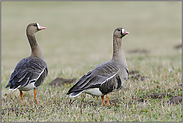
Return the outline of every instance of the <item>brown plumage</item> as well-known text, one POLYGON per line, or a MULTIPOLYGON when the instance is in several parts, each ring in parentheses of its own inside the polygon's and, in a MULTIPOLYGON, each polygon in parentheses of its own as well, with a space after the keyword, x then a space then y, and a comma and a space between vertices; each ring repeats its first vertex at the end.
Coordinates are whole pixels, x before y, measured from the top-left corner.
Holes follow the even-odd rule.
POLYGON ((111 104, 109 102, 109 93, 119 90, 127 79, 128 77, 128 67, 126 61, 126 60, 122 47, 122 38, 129 33, 122 28, 118 28, 114 30, 113 37, 113 56, 111 60, 96 67, 80 78, 75 84, 68 92, 67 95, 71 94, 70 97, 75 97, 82 93, 83 92, 96 96, 101 96, 103 104, 104 105, 105 105, 104 96, 105 94, 107 98, 107 104, 111 104))
POLYGON ((21 100, 23 100, 22 97, 22 91, 28 91, 32 89, 34 89, 34 99, 36 99, 36 95, 38 87, 42 84, 46 77, 48 73, 48 70, 46 62, 44 61, 43 54, 39 45, 35 37, 35 33, 38 31, 45 29, 45 27, 41 27, 38 23, 32 23, 28 25, 26 31, 27 37, 30 44, 31 50, 31 55, 28 57, 21 60, 16 66, 13 73, 11 74, 9 82, 6 87, 7 88, 8 86, 10 90, 14 90, 19 89, 20 93, 21 100))

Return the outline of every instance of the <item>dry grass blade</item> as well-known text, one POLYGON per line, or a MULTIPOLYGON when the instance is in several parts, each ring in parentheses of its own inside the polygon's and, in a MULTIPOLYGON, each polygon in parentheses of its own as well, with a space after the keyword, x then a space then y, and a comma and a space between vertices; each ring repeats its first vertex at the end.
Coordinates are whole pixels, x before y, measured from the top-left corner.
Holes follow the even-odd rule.
POLYGON ((182 89, 180 85, 182 82, 182 54, 181 50, 175 50, 174 46, 180 43, 182 39, 181 32, 181 25, 182 21, 181 10, 181 2, 153 1, 155 2, 145 1, 138 2, 128 1, 103 2, 99 1, 86 2, 58 1, 37 1, 13 1, 9 2, 3 1, 1 4, 1 20, 2 24, 1 29, 1 92, 1 118, 2 122, 114 122, 182 122, 182 105, 180 97, 182 96, 182 89), (123 48, 126 58, 130 74, 128 79, 121 90, 110 94, 110 102, 116 104, 104 107, 100 98, 94 97, 87 94, 82 94, 75 98, 71 98, 66 94, 70 87, 74 86, 74 80, 68 84, 61 84, 64 79, 75 78, 79 78, 98 65, 110 60, 112 56, 112 33, 116 27, 122 27, 130 33, 122 40, 123 48), (33 91, 24 92, 23 101, 20 100, 18 89, 12 92, 5 87, 15 66, 21 59, 30 55, 30 49, 25 33, 26 25, 32 22, 36 22, 47 28, 43 32, 35 34, 43 53, 48 66, 48 75, 44 82, 39 88, 37 94, 37 103, 33 99, 33 91), (57 78, 63 78, 59 86, 55 87, 48 84, 57 78), (172 97, 178 98, 178 103, 166 104, 169 100, 176 100, 172 97), (139 52, 137 53, 128 53, 128 51, 139 52), (168 93, 173 96, 167 96, 168 93))

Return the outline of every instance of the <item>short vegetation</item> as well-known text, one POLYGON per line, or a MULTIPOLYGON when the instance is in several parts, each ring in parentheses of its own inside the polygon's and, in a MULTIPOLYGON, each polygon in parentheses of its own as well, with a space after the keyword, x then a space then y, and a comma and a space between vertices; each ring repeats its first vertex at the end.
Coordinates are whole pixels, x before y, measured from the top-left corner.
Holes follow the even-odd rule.
POLYGON ((173 122, 182 122, 182 69, 181 22, 181 2, 123 2, 60 2, 53 2, 49 1, 45 2, 7 2, 3 1, 1 5, 2 8, 1 53, 1 118, 2 122, 113 122, 153 122, 157 121, 162 122, 168 121, 173 122), (80 77, 98 65, 111 59, 112 55, 112 33, 116 27, 122 27, 130 33, 123 39, 123 46, 130 74, 126 82, 121 90, 110 94, 110 106, 103 106, 100 97, 95 97, 84 93, 75 98, 70 98, 66 93, 80 77), (18 89, 12 92, 5 88, 16 65, 21 59, 30 55, 30 49, 25 33, 26 25, 32 22, 37 22, 41 25, 47 28, 35 35, 42 49, 45 60, 48 65, 48 75, 43 84, 39 87, 36 101, 34 101, 33 90, 27 92, 23 92, 23 100, 21 102, 18 89), (49 84, 57 78, 57 84, 49 84), (72 80, 71 82, 67 80, 66 79, 72 80))

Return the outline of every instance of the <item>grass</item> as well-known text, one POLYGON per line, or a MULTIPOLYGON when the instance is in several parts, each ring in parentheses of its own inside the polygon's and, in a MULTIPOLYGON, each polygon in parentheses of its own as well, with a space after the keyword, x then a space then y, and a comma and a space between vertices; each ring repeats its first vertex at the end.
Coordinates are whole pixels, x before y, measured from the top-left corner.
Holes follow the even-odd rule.
POLYGON ((176 96, 182 96, 182 91, 180 85, 182 81, 181 55, 182 53, 180 49, 175 49, 174 46, 181 43, 181 2, 123 2, 99 2, 95 1, 89 2, 44 2, 8 2, 2 1, 2 25, 1 64, 1 109, 6 111, 0 115, 2 122, 81 122, 108 122, 112 121, 131 122, 152 122, 159 121, 182 122, 182 104, 175 105, 163 104, 172 97, 166 96, 163 98, 144 98, 145 95, 149 95, 153 93, 164 93, 176 96), (55 88, 47 85, 57 77, 70 78, 76 77, 78 79, 83 75, 98 65, 111 59, 112 53, 112 33, 116 27, 122 27, 131 33, 123 38, 123 47, 127 60, 129 71, 138 70, 140 74, 149 77, 143 81, 139 80, 134 81, 129 78, 124 85, 127 90, 123 89, 118 92, 110 93, 110 101, 116 101, 116 105, 106 107, 102 106, 101 99, 86 94, 82 94, 76 98, 69 98, 66 94, 69 88, 75 84, 67 84, 55 88), (39 88, 37 97, 37 101, 33 101, 33 90, 24 93, 23 97, 23 101, 20 101, 19 92, 18 90, 12 92, 5 88, 10 76, 16 65, 22 58, 29 56, 30 52, 30 48, 25 33, 25 27, 32 22, 38 22, 41 26, 45 26, 46 30, 36 33, 36 37, 43 51, 45 60, 47 62, 49 73, 44 83, 39 88), (130 50, 138 49, 150 51, 147 53, 129 53, 130 50), (143 98, 145 102, 139 102, 135 101, 143 98))

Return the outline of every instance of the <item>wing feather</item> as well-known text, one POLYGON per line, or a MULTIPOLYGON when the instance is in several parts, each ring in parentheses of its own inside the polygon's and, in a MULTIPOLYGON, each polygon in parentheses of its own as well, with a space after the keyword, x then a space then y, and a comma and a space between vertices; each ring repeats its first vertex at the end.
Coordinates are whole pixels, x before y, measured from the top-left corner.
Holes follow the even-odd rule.
POLYGON ((25 58, 20 61, 15 68, 14 72, 11 75, 8 85, 5 87, 10 87, 10 89, 15 89, 20 86, 24 87, 25 86, 32 82, 34 82, 38 80, 41 75, 47 67, 46 63, 42 60, 36 57, 32 58, 28 57, 29 58, 25 58))
POLYGON ((73 92, 77 92, 85 90, 89 88, 95 88, 101 86, 101 84, 105 83, 105 82, 110 80, 108 79, 112 79, 117 74, 119 70, 117 66, 116 65, 111 63, 112 62, 107 62, 105 63, 104 63, 98 66, 90 71, 79 79, 75 84, 68 92, 67 94, 69 94, 73 92))

